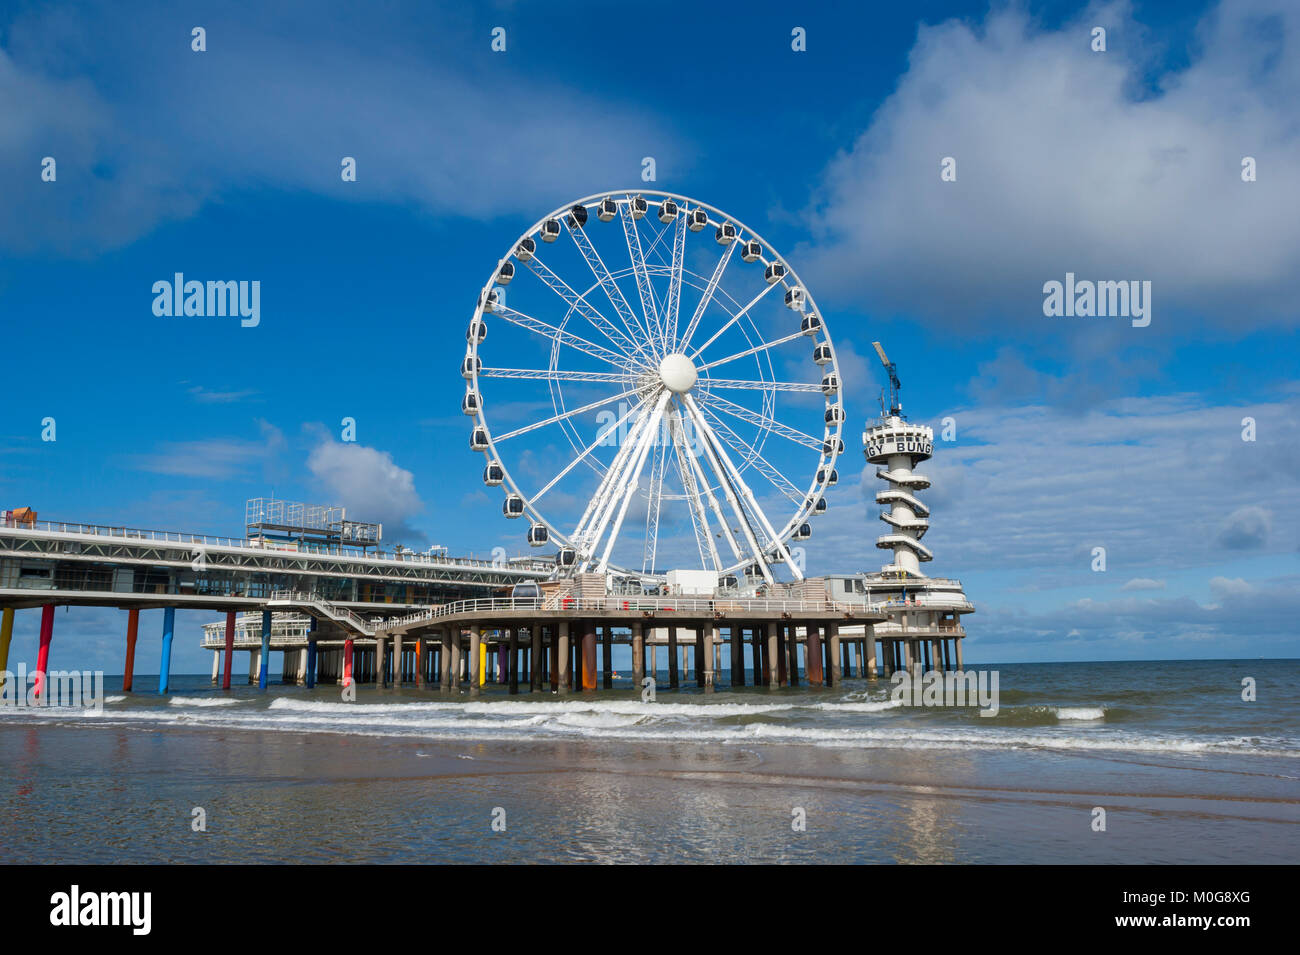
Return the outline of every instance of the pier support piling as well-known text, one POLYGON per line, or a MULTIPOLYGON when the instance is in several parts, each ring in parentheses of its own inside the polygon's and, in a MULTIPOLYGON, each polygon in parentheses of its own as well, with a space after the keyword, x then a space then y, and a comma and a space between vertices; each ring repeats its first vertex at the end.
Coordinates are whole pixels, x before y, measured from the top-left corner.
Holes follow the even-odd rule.
MULTIPOLYGON (((222 686, 222 690, 229 690, 231 685, 231 672, 233 664, 233 658, 236 615, 236 611, 227 611, 226 616, 224 638, 224 652, 222 686)), ((130 668, 127 672, 127 679, 130 680, 130 668)), ((133 659, 133 651, 129 654, 133 659)))
POLYGON ((778 638, 777 623, 769 621, 765 624, 766 634, 766 645, 765 662, 767 670, 767 683, 770 689, 777 689, 781 683, 781 675, 780 671, 784 669, 780 663, 780 656, 778 646, 778 638))
POLYGON ((309 619, 306 654, 306 661, 305 684, 308 689, 312 689, 316 686, 318 659, 318 647, 316 634, 318 622, 314 616, 309 619))
POLYGON ((353 685, 354 642, 351 637, 347 637, 344 642, 343 665, 343 686, 346 687, 353 685))
POLYGON ((586 621, 583 628, 582 651, 582 684, 583 690, 595 690, 597 686, 597 635, 595 621, 586 621))
POLYGON ((824 686, 823 654, 819 626, 810 623, 806 628, 805 663, 807 679, 810 686, 824 686))
POLYGON ((826 626, 828 653, 832 663, 829 675, 828 686, 839 686, 842 681, 842 672, 840 668, 840 641, 837 624, 829 621, 826 626))
MULTIPOLYGON (((123 678, 123 692, 131 692, 133 688, 133 676, 135 653, 138 634, 139 610, 135 608, 128 610, 127 644, 123 678)), ((226 666, 228 671, 230 664, 228 656, 226 666)))
POLYGON ((677 633, 677 629, 675 625, 670 624, 668 628, 669 687, 671 689, 677 689, 679 685, 679 663, 677 633))
POLYGON ((268 677, 270 658, 270 640, 272 628, 272 613, 269 609, 262 612, 261 629, 261 650, 259 658, 258 685, 260 689, 266 689, 268 677))
POLYGON ((733 625, 729 628, 730 644, 730 683, 732 687, 744 687, 744 651, 743 628, 733 625))
POLYGON ((469 678, 471 696, 478 695, 485 679, 486 659, 486 646, 482 640, 482 631, 475 625, 470 631, 470 666, 474 669, 469 678))
POLYGON ((55 608, 55 604, 47 604, 42 606, 42 611, 39 635, 38 657, 36 673, 35 696, 39 698, 45 691, 49 652, 52 636, 55 608))
POLYGON ((645 658, 644 625, 638 621, 634 621, 631 625, 633 681, 635 688, 640 689, 645 676, 645 658))
POLYGON ((559 626, 559 632, 555 652, 555 671, 558 676, 558 691, 562 694, 568 693, 571 688, 571 668, 570 621, 560 621, 559 626))
POLYGON ((704 628, 705 638, 705 666, 703 684, 706 692, 711 692, 715 689, 717 657, 716 651, 718 644, 718 628, 714 626, 704 628))
POLYGON ((159 693, 165 695, 168 691, 172 645, 173 639, 175 615, 175 608, 167 607, 164 611, 161 656, 159 674, 159 693))
MULTIPOLYGON (((11 640, 14 615, 14 609, 6 606, 0 613, 0 671, 7 670, 8 659, 11 640)), ((1 687, 4 681, 0 680, 1 687)))

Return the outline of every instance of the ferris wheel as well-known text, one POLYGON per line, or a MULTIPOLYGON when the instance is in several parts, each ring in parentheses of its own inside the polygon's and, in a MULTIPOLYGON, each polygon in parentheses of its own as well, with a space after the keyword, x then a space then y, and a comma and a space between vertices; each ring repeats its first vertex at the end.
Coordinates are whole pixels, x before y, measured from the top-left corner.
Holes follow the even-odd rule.
POLYGON ((464 414, 473 419, 470 448, 485 455, 483 483, 504 493, 503 515, 527 523, 526 539, 535 547, 553 546, 560 572, 634 573, 661 577, 663 569, 693 566, 770 585, 780 564, 799 580, 803 574, 789 544, 810 538, 814 518, 826 511, 825 489, 835 485, 845 417, 838 364, 825 322, 805 284, 767 242, 739 220, 697 200, 667 193, 630 191, 589 196, 541 218, 514 242, 483 287, 466 335, 464 414))

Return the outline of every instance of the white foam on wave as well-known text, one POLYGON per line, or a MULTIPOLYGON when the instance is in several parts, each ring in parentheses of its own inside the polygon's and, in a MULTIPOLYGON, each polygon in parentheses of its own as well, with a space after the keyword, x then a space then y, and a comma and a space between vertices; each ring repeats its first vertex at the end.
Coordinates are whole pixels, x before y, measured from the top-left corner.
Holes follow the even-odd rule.
POLYGON ((1100 721, 1105 719, 1105 707, 1054 707, 1054 711, 1057 719, 1061 721, 1100 721))
POLYGON ((175 696, 168 699, 168 704, 172 706, 212 707, 233 705, 243 701, 234 698, 214 697, 189 697, 175 696))
POLYGON ((104 698, 105 704, 111 704, 124 702, 128 698, 124 695, 109 695, 104 698))

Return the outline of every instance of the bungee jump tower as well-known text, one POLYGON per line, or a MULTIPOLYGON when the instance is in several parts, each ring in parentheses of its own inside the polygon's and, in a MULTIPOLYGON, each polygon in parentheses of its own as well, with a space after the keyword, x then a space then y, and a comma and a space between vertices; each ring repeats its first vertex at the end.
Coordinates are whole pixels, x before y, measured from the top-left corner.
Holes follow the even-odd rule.
POLYGON ((933 429, 909 422, 902 413, 896 365, 889 361, 879 341, 872 343, 889 377, 889 403, 887 408, 882 394, 880 419, 863 432, 865 461, 877 466, 876 476, 887 485, 874 496, 877 504, 884 505, 878 517, 888 526, 875 545, 892 553, 891 561, 875 573, 867 574, 862 582, 871 602, 882 601, 889 621, 874 626, 874 636, 882 648, 883 668, 887 674, 904 667, 908 669, 961 670, 963 665, 961 615, 975 611, 958 580, 927 576, 920 566, 933 560, 933 553, 922 541, 930 526, 930 510, 917 495, 930 487, 930 479, 914 469, 933 454, 933 429))

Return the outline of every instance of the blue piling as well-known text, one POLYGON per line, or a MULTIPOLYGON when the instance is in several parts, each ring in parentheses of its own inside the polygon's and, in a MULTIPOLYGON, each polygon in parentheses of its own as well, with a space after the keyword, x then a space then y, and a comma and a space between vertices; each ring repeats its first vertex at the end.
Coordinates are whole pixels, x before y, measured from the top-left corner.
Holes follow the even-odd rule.
POLYGON ((272 624, 272 611, 264 610, 262 616, 261 643, 261 654, 259 670, 259 689, 267 689, 270 654, 270 640, 272 624))
POLYGON ((167 607, 164 611, 161 657, 159 679, 159 694, 166 694, 168 690, 171 653, 174 630, 175 608, 167 607))

